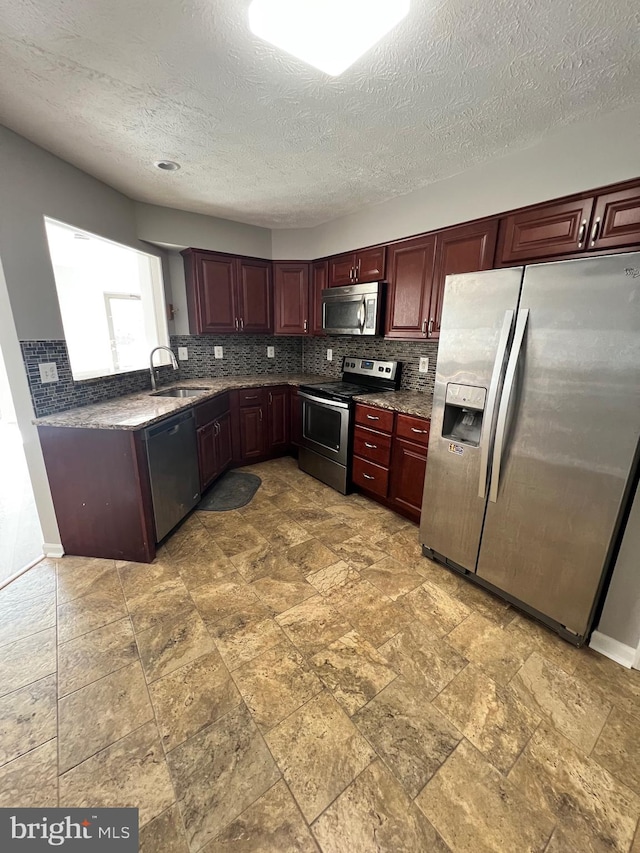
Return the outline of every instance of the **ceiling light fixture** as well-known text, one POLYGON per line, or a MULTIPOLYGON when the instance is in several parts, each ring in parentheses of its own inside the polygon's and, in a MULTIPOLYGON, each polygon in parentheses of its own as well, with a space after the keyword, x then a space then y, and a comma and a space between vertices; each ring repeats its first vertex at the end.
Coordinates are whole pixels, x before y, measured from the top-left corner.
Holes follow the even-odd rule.
POLYGON ((249 8, 249 21, 252 32, 259 37, 332 76, 338 76, 376 43, 408 14, 411 0, 253 0, 249 8))
POLYGON ((159 160, 154 162, 154 165, 157 169, 165 171, 176 171, 180 169, 180 164, 174 161, 166 160, 159 160))

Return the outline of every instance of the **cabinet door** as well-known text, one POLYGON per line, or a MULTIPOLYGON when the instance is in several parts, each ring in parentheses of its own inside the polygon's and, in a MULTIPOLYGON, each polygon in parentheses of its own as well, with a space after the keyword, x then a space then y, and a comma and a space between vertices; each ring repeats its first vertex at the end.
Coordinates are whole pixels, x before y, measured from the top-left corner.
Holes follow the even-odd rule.
POLYGON ((389 283, 387 301, 386 337, 412 339, 425 339, 427 332, 433 272, 435 244, 435 236, 427 236, 404 241, 390 246, 387 261, 388 279, 389 283))
POLYGON ((312 263, 310 270, 311 275, 310 288, 310 296, 312 304, 311 309, 311 334, 316 335, 321 335, 325 334, 323 329, 322 314, 322 290, 328 287, 328 261, 320 261, 312 263))
POLYGON ((217 474, 218 470, 218 465, 216 453, 215 426, 213 422, 197 430, 198 458, 199 463, 200 481, 201 492, 203 492, 213 480, 217 474))
POLYGON ((240 331, 251 334, 260 333, 272 333, 272 299, 271 276, 271 264, 266 261, 246 259, 238 259, 238 312, 240 331))
POLYGON ((474 272, 493 268, 498 226, 498 219, 489 222, 462 226, 448 229, 436 235, 435 263, 427 334, 430 339, 439 337, 444 294, 447 275, 474 272))
POLYGON ((598 251, 603 249, 626 248, 636 248, 640 241, 640 185, 635 187, 597 197, 594 214, 594 219, 588 241, 588 250, 598 251))
POLYGON ((392 453, 390 488, 390 499, 397 508, 410 515, 414 520, 418 521, 420 517, 427 457, 425 449, 401 439, 394 438, 392 453))
POLYGON ((240 408, 239 412, 241 456, 242 460, 247 460, 263 456, 265 452, 267 424, 263 405, 240 408))
POLYGON ((275 334, 290 335, 304 335, 309 334, 309 265, 305 263, 294 263, 283 262, 274 264, 275 334))
POLYGON ((588 232, 594 201, 593 197, 579 200, 544 205, 506 216, 501 220, 499 242, 497 254, 497 265, 505 266, 519 264, 581 251, 586 248, 588 232))
POLYGON ((235 331, 237 314, 235 295, 235 258, 212 254, 195 253, 185 258, 186 270, 187 296, 191 334, 206 334, 231 333, 235 331))
POLYGON ((361 251, 356 254, 356 279, 357 283, 362 283, 380 281, 384 279, 385 271, 386 247, 384 246, 361 251))
POLYGON ((339 255, 329 259, 328 264, 329 271, 328 276, 328 287, 349 285, 354 283, 354 274, 356 266, 356 257, 355 253, 350 253, 343 255, 339 255))
POLYGON ((231 414, 228 412, 218 418, 216 422, 217 426, 216 442, 217 472, 221 473, 228 467, 232 460, 232 447, 231 414))
POLYGON ((268 396, 269 418, 269 451, 275 453, 288 450, 290 442, 289 391, 287 386, 269 389, 268 396))

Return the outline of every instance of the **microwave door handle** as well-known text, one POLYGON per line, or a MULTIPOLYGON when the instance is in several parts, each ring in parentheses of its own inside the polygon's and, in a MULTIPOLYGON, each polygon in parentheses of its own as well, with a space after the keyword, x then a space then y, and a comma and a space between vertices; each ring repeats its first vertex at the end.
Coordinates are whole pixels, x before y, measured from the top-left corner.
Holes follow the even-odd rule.
POLYGON ((361 334, 364 330, 366 321, 366 302, 364 296, 358 310, 358 319, 361 331, 361 334))
POLYGON ((493 439, 496 405, 501 386, 504 378, 504 374, 508 344, 512 328, 515 311, 511 309, 505 312, 502 328, 500 333, 496 356, 493 368, 483 420, 480 443, 481 455, 480 464, 479 497, 485 500, 488 480, 489 461, 491 445, 493 439))
POLYGON ((520 309, 518 312, 513 342, 505 376, 504 385, 498 412, 489 496, 490 502, 497 503, 498 493, 506 433, 509 427, 510 413, 512 406, 512 399, 516 376, 529 316, 529 309, 520 309))

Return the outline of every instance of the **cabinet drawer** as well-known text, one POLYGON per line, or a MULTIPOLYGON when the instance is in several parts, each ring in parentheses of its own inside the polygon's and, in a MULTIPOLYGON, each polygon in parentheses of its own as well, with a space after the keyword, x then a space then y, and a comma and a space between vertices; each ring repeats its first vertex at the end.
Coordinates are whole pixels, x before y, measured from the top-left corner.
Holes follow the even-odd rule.
POLYGON ((229 410, 229 396, 227 392, 215 398, 207 401, 195 407, 195 415, 196 427, 198 428, 206 425, 229 410))
POLYGON ((362 425, 379 431, 391 433, 393 430, 394 412, 358 403, 356 406, 355 417, 355 422, 362 425))
POLYGON ((264 404, 266 396, 265 389, 259 388, 254 388, 252 389, 243 389, 238 391, 238 399, 240 407, 249 406, 259 406, 264 404))
POLYGON ((362 458, 376 463, 387 468, 389 465, 391 449, 391 440, 390 436, 360 426, 356 426, 354 432, 354 454, 362 458))
POLYGON ((429 438, 430 422, 425 419, 398 413, 396 421, 396 435, 397 437, 409 440, 417 444, 427 447, 429 438))
POLYGON ((388 490, 389 470, 366 460, 354 456, 352 476, 353 483, 381 497, 386 498, 388 490))

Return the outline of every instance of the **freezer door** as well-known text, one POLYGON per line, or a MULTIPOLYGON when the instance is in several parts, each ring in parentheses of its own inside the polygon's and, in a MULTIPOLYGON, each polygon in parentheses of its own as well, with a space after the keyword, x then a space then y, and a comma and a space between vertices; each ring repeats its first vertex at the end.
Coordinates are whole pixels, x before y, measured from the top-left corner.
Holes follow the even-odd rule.
POLYGON ((476 574, 582 637, 587 631, 634 462, 640 431, 640 253, 527 267, 525 272, 516 332, 498 418, 490 495, 476 574))
POLYGON ((437 366, 437 370, 420 528, 420 542, 468 570, 475 571, 486 501, 493 428, 524 268, 515 268, 449 276, 446 283, 437 366))

